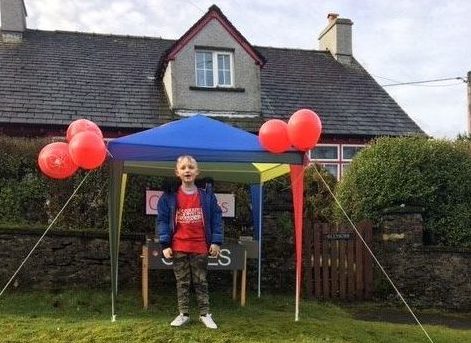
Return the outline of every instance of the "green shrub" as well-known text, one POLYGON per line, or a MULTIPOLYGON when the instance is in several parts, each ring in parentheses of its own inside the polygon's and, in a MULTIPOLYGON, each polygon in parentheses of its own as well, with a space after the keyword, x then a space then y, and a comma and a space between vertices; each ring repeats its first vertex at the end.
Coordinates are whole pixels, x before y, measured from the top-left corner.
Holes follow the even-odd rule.
POLYGON ((123 230, 126 232, 145 232, 151 234, 155 233, 156 215, 146 215, 146 190, 161 190, 161 187, 163 179, 160 177, 155 177, 139 175, 128 175, 126 191, 123 212, 123 230))
MULTIPOLYGON (((219 193, 232 193, 235 197, 235 217, 230 218, 225 216, 224 220, 225 236, 227 240, 231 238, 237 239, 241 236, 252 236, 254 233, 254 227, 251 209, 252 209, 250 186, 246 184, 225 182, 216 182, 214 186, 214 190, 219 193)), ((258 204, 253 205, 258 207, 258 204)))
POLYGON ((334 200, 329 190, 334 190, 336 186, 337 182, 336 178, 325 169, 318 165, 312 165, 305 170, 304 186, 305 190, 304 194, 305 200, 305 215, 309 216, 318 222, 331 222, 333 219, 334 200))
MULTIPOLYGON (((328 189, 324 183, 324 181, 331 190, 335 188, 337 181, 327 170, 318 165, 312 164, 305 169, 304 180, 304 215, 321 222, 327 222, 333 220, 333 206, 334 200, 328 189)), ((265 202, 268 207, 272 209, 293 212, 290 173, 283 176, 269 182, 265 186, 265 202)))
MULTIPOLYGON (((344 208, 354 221, 368 219, 378 222, 384 209, 402 204, 423 207, 426 230, 433 236, 436 244, 449 245, 471 246, 471 177, 471 157, 469 143, 462 141, 456 142, 418 137, 408 137, 406 138, 379 138, 369 147, 362 150, 356 157, 336 189, 336 195, 344 208)), ((337 219, 342 217, 340 211, 336 210, 337 219)))
MULTIPOLYGON (((55 222, 54 228, 65 230, 84 230, 88 229, 107 230, 108 222, 108 206, 109 166, 106 162, 100 169, 89 171, 80 170, 71 178, 64 180, 51 179, 43 175, 37 165, 37 158, 40 151, 44 146, 52 142, 50 138, 38 138, 34 139, 0 136, 0 225, 20 224, 26 226, 46 226, 52 222, 87 174, 87 178, 79 190, 55 222)), ((140 232, 153 233, 155 229, 155 216, 145 215, 145 190, 150 189, 156 190, 161 189, 163 178, 138 175, 128 175, 123 215, 123 232, 140 232)), ((252 218, 249 185, 217 182, 214 191, 221 192, 234 193, 236 197, 236 218, 225 218, 227 232, 234 237, 252 234, 252 218)), ((279 221, 279 227, 290 227, 287 234, 292 235, 292 226, 290 222, 292 217, 291 187, 289 174, 264 184, 264 205, 265 213, 274 211, 280 214, 274 218, 279 221)), ((315 170, 311 167, 306 169, 305 180, 306 213, 312 214, 317 220, 326 221, 331 217, 331 198, 315 170)), ((319 170, 332 188, 336 180, 325 171, 319 170)))
POLYGON ((107 214, 108 174, 108 165, 106 164, 97 170, 89 171, 80 170, 72 177, 65 180, 58 180, 52 179, 42 176, 45 181, 45 192, 47 196, 46 201, 44 205, 49 224, 53 220, 62 209, 68 200, 87 174, 87 178, 58 218, 54 227, 67 230, 94 229, 103 230, 107 228, 108 222, 107 214))
MULTIPOLYGON (((43 175, 37 165, 37 158, 41 149, 53 140, 44 138, 25 138, 0 136, 0 225, 20 224, 26 226, 46 226, 51 223, 61 210, 74 191, 82 181, 85 175, 89 174, 80 189, 60 215, 55 223, 54 227, 63 230, 82 230, 86 229, 107 230, 108 220, 108 208, 109 166, 105 163, 101 168, 91 171, 80 170, 71 178, 64 180, 51 179, 43 175)), ((154 230, 155 216, 146 216, 145 211, 145 190, 149 188, 158 189, 161 181, 159 177, 149 177, 130 175, 128 180, 123 220, 123 232, 145 232, 154 230)))
POLYGON ((20 216, 20 209, 19 202, 15 197, 17 187, 13 184, 7 184, 3 181, 0 185, 0 216, 3 222, 16 222, 18 217, 20 216))
POLYGON ((36 160, 40 150, 48 141, 44 139, 14 138, 6 136, 0 136, 0 218, 3 223, 34 223, 45 221, 46 217, 43 209, 43 205, 45 201, 45 195, 44 182, 38 173, 36 160))
POLYGON ((36 174, 37 170, 37 157, 42 147, 51 141, 43 138, 34 139, 28 138, 17 138, 5 136, 0 136, 0 179, 7 180, 21 180, 29 174, 36 174))

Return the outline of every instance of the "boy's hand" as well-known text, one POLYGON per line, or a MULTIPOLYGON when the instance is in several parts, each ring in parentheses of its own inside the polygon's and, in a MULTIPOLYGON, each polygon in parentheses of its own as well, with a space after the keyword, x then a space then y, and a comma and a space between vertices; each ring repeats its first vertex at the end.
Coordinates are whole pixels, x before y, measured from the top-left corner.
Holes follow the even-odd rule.
POLYGON ((211 244, 210 248, 209 249, 209 255, 214 257, 219 255, 220 251, 220 246, 216 244, 211 244))
POLYGON ((170 248, 163 249, 163 254, 165 258, 170 259, 173 257, 173 252, 171 248, 169 247, 170 248))

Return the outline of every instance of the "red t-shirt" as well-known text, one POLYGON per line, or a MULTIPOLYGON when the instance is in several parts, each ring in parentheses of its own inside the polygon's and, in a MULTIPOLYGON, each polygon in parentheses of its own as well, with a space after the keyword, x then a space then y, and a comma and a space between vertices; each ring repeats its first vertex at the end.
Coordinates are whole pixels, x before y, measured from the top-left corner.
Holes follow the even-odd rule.
POLYGON ((205 236, 203 212, 201 206, 198 192, 191 194, 186 194, 180 188, 177 193, 177 206, 175 222, 176 222, 176 230, 172 242, 172 249, 178 252, 202 254, 208 254, 208 249, 205 236))

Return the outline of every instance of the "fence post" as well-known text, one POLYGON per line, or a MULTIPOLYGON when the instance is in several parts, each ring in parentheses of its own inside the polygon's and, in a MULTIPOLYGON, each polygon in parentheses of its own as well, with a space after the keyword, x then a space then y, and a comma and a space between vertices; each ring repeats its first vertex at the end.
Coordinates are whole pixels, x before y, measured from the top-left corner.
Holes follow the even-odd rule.
MULTIPOLYGON (((411 251, 415 248, 423 246, 424 232, 424 225, 422 216, 423 208, 407 206, 399 206, 390 208, 384 210, 378 228, 374 232, 374 251, 377 257, 391 278, 399 289, 403 288, 403 283, 405 279, 404 273, 411 266, 410 255, 411 251)), ((374 271, 375 285, 375 292, 381 296, 387 296, 395 293, 379 269, 375 267, 374 271)))
POLYGON ((306 293, 306 297, 311 298, 314 296, 313 291, 313 265, 312 261, 313 249, 313 243, 312 245, 313 236, 312 232, 313 230, 312 219, 310 216, 306 216, 303 223, 304 231, 304 254, 303 258, 304 272, 304 282, 306 293))
POLYGON ((400 250, 407 249, 411 247, 419 247, 423 245, 424 233, 424 227, 422 215, 423 209, 424 208, 407 206, 397 206, 399 207, 389 208, 384 210, 380 225, 380 230, 378 231, 379 237, 377 237, 381 243, 382 247, 387 250, 400 250))

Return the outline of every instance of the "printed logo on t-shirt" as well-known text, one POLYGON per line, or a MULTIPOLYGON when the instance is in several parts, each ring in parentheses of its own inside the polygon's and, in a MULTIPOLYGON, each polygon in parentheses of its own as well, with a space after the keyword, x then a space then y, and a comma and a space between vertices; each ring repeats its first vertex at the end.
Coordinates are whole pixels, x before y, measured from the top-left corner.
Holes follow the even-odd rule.
POLYGON ((188 208, 178 209, 176 215, 176 217, 177 223, 184 224, 190 224, 199 223, 203 221, 203 215, 201 206, 196 208, 188 208))

